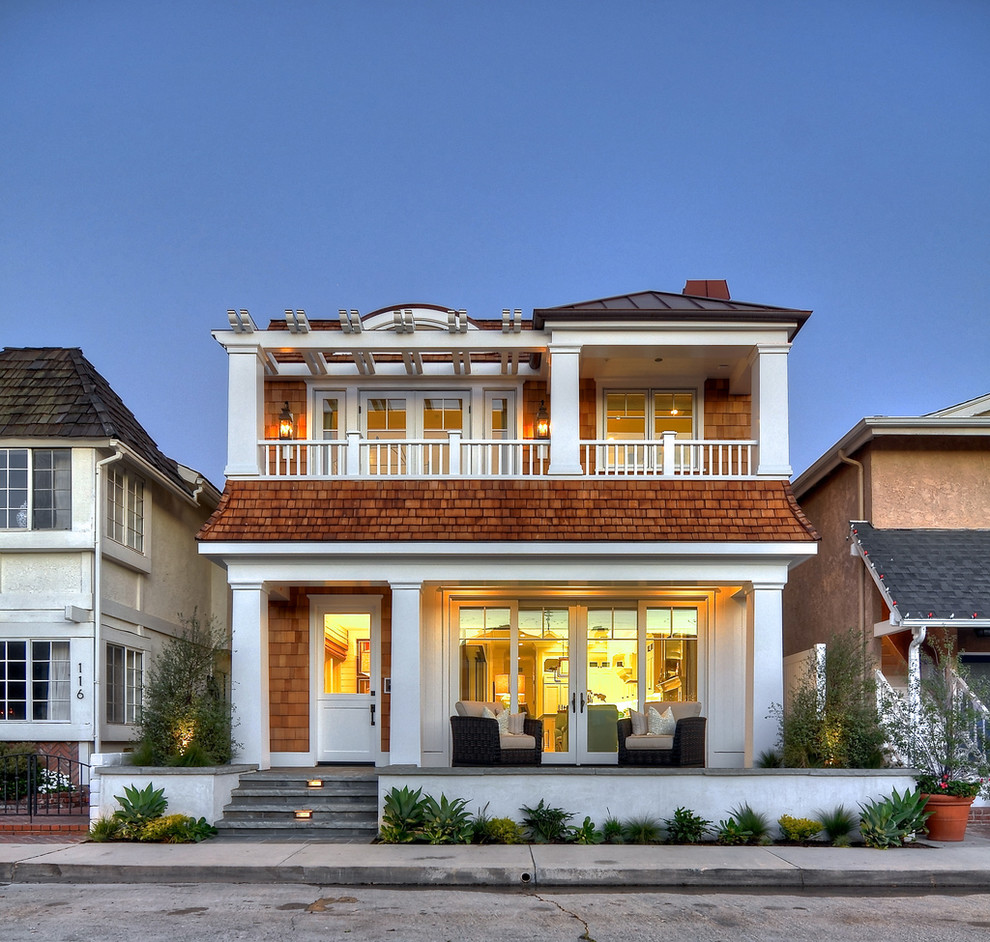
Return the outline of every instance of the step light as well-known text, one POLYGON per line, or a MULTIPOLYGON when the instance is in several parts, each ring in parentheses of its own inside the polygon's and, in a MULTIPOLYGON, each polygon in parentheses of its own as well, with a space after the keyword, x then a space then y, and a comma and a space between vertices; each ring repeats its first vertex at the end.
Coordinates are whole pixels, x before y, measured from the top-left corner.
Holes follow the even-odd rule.
POLYGON ((296 819, 305 820, 311 819, 313 814, 312 810, 308 809, 298 809, 294 811, 294 816, 296 819))

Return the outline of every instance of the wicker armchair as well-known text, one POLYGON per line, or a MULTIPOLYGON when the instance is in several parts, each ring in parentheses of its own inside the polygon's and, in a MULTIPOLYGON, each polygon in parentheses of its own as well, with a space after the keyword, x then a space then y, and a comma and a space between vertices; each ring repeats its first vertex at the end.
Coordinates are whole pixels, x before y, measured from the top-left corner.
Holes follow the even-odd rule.
POLYGON ((455 715, 450 717, 453 745, 452 766, 536 765, 541 764, 543 747, 543 725, 540 720, 528 718, 524 721, 524 732, 535 739, 535 749, 501 749, 498 722, 491 718, 455 715))
POLYGON ((707 718, 703 717, 686 717, 677 721, 673 737, 672 748, 660 750, 644 749, 627 749, 626 740, 632 731, 632 722, 630 718, 620 719, 617 724, 618 746, 618 765, 672 766, 681 767, 705 767, 705 743, 707 718))

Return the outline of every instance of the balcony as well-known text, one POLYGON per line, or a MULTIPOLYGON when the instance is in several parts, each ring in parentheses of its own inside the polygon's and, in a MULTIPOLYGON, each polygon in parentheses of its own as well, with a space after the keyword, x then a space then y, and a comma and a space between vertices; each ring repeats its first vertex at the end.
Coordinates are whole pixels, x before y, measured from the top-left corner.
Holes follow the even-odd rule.
MULTIPOLYGON (((397 477, 524 477, 549 475, 551 441, 527 439, 503 440, 466 440, 457 432, 451 432, 446 439, 368 439, 353 431, 339 440, 266 440, 259 442, 261 476, 277 478, 397 477)), ((634 477, 755 478, 756 440, 677 440, 673 433, 665 433, 661 441, 581 440, 578 444, 582 477, 634 477)))

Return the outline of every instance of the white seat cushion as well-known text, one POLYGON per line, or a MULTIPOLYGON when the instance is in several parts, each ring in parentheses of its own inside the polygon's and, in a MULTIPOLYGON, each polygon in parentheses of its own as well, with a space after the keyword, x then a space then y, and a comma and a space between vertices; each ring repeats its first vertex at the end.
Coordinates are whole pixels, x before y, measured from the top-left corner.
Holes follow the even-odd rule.
POLYGON ((531 750, 536 748, 536 741, 534 737, 526 734, 519 734, 515 735, 510 733, 508 734, 500 735, 500 746, 502 750, 525 749, 531 750))
POLYGON ((631 735, 626 737, 625 744, 627 750, 670 750, 673 746, 673 735, 631 735))

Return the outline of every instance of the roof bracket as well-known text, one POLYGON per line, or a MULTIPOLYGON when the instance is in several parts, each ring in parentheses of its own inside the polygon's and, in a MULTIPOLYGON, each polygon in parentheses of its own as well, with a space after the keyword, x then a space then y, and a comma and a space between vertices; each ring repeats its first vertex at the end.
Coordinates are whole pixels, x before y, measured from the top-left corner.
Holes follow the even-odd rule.
POLYGON ((235 333, 252 333, 257 329, 248 311, 245 309, 236 310, 232 309, 228 309, 227 314, 230 325, 235 333))
POLYGON ((299 310, 285 309, 285 315, 286 323, 290 332, 294 334, 303 333, 309 333, 310 327, 307 316, 303 310, 299 310))

